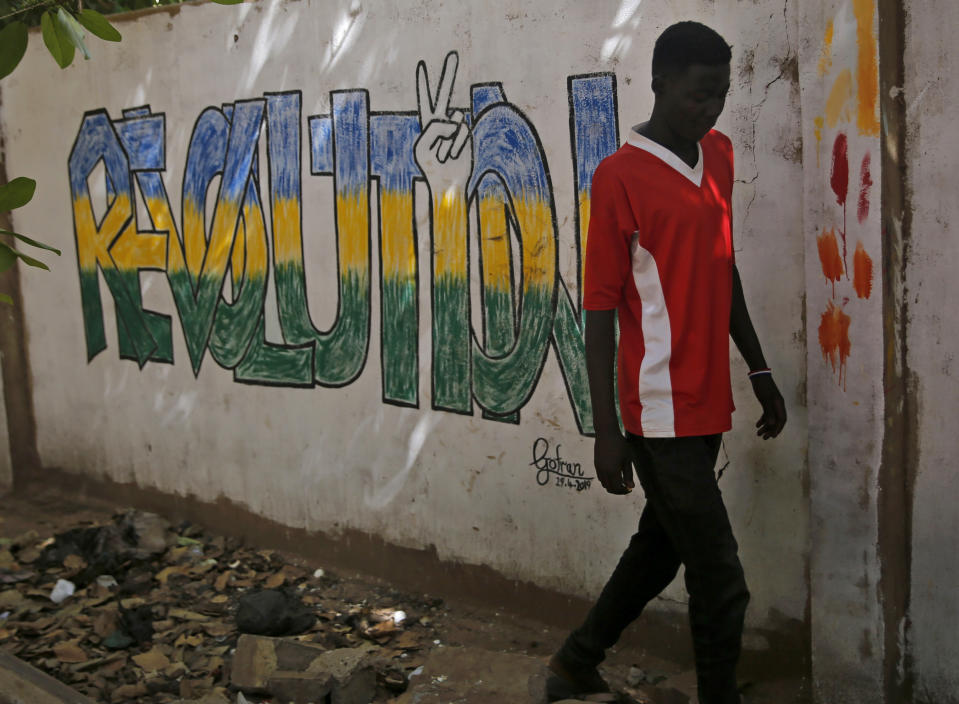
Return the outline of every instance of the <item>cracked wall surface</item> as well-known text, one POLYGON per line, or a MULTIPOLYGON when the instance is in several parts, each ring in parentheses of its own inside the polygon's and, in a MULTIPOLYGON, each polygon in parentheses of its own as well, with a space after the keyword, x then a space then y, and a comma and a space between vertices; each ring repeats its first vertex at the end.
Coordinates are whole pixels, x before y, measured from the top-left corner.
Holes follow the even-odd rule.
POLYGON ((915 394, 918 457, 912 457, 915 479, 911 553, 911 596, 907 620, 902 627, 904 643, 913 669, 915 702, 953 704, 959 701, 959 643, 956 634, 959 621, 959 596, 954 586, 959 582, 959 512, 955 509, 959 488, 957 468, 957 442, 953 420, 959 388, 955 359, 959 338, 959 326, 950 310, 959 293, 955 272, 959 266, 959 248, 957 244, 959 213, 953 191, 959 160, 954 133, 954 116, 959 103, 959 62, 955 57, 953 29, 959 25, 959 6, 951 2, 911 3, 907 11, 904 98, 905 104, 908 187, 912 203, 912 233, 906 253, 905 302, 908 306, 907 332, 908 348, 905 361, 912 372, 909 382, 915 394))

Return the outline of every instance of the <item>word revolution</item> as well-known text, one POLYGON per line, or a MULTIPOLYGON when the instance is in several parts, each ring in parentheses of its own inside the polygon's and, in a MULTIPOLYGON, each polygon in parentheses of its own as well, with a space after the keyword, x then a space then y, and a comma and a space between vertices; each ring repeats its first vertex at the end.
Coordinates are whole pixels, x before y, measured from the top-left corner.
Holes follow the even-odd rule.
MULTIPOLYGON (((99 279, 102 274, 116 311, 119 358, 173 364, 172 317, 144 308, 139 272, 147 269, 166 273, 194 375, 198 375, 206 352, 238 382, 282 386, 345 386, 355 381, 366 367, 371 333, 377 330, 370 287, 377 277, 383 403, 419 407, 419 282, 427 277, 432 303, 432 408, 469 415, 477 403, 488 420, 516 423, 539 380, 550 346, 555 351, 580 433, 592 433, 583 344, 580 264, 573 296, 558 273, 558 223, 547 157, 535 128, 495 82, 471 87, 471 107, 436 117, 418 89, 419 112, 373 112, 366 89, 331 91, 331 113, 302 119, 300 91, 283 92, 203 110, 196 121, 185 158, 181 218, 176 219, 168 197, 165 115, 146 107, 124 110, 121 119, 112 119, 104 108, 85 113, 68 161, 88 362, 107 347, 99 279), (303 249, 301 140, 304 126, 309 144, 309 177, 332 180, 335 196, 336 318, 329 330, 316 329, 307 304, 303 249), (457 152, 447 149, 435 169, 425 166, 428 146, 419 137, 457 121, 466 126, 457 152), (432 207, 428 233, 416 230, 413 198, 415 184, 421 180, 430 188, 432 207), (107 203, 97 217, 88 180, 102 161, 107 203), (471 327, 470 271, 479 276, 481 330, 471 327), (426 236, 432 244, 431 262, 417 261, 417 242, 426 236), (282 341, 266 340, 265 320, 278 320, 282 341), (276 292, 276 309, 267 311, 267 279, 272 273, 276 292), (478 237, 480 262, 470 265, 470 237, 478 237), (380 275, 370 271, 373 246, 379 245, 380 275), (259 140, 265 140, 266 165, 258 163, 259 140), (460 182, 446 177, 458 168, 464 176, 460 182)), ((591 177, 597 163, 618 147, 615 78, 610 73, 568 78, 570 140, 576 196, 575 237, 580 260, 589 216, 591 177)), ((453 86, 445 68, 441 85, 453 86)))

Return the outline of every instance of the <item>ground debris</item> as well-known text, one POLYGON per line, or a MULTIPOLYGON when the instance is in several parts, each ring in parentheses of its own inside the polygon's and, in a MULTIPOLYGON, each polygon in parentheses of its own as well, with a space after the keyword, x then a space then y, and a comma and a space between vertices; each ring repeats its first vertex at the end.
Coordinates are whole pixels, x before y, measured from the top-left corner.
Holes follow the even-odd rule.
POLYGON ((270 620, 271 608, 286 607, 288 637, 277 639, 285 652, 300 645, 323 658, 310 665, 277 670, 263 688, 248 690, 246 702, 268 701, 271 687, 288 701, 300 701, 308 692, 316 694, 318 681, 338 693, 333 702, 386 702, 406 690, 409 672, 419 666, 437 636, 427 614, 435 618, 440 600, 405 595, 388 588, 357 588, 325 570, 298 564, 273 551, 255 550, 232 538, 206 535, 199 527, 186 523, 175 527, 158 515, 132 510, 115 514, 110 521, 82 524, 48 537, 32 531, 7 539, 0 521, 0 647, 97 701, 115 704, 234 704, 242 694, 235 685, 240 604, 255 604, 270 620), (60 579, 74 584, 74 591, 56 604, 49 597, 60 579))

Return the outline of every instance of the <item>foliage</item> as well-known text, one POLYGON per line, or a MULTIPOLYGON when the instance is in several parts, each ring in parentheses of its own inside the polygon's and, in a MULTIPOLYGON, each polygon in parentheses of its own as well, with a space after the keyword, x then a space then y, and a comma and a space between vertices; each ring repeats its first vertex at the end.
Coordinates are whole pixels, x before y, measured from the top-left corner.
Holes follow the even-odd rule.
MULTIPOLYGON (((0 212, 11 211, 28 203, 33 197, 36 187, 36 183, 33 179, 19 177, 0 187, 0 212)), ((0 241, 0 273, 4 272, 12 267, 18 259, 30 266, 49 270, 48 266, 42 262, 0 241)), ((9 235, 31 246, 54 252, 59 256, 61 252, 57 249, 16 232, 0 229, 0 234, 9 235)), ((0 293, 0 301, 7 303, 12 303, 11 297, 0 293)))
MULTIPOLYGON (((177 3, 181 0, 86 0, 85 6, 82 0, 0 0, 0 80, 10 74, 18 65, 25 54, 29 38, 29 28, 39 26, 43 42, 56 63, 64 69, 73 62, 77 48, 87 60, 91 55, 86 44, 87 33, 106 41, 119 42, 122 38, 120 32, 103 15, 177 3)), ((15 210, 31 201, 37 184, 33 179, 19 177, 0 187, 0 213, 15 210)), ((0 273, 7 271, 19 260, 30 266, 50 270, 46 264, 0 241, 0 273)), ((16 232, 0 228, 0 234, 11 236, 24 244, 61 254, 60 250, 16 232)), ((0 302, 12 303, 12 298, 0 292, 0 302)), ((243 0, 213 0, 221 4, 235 4, 243 0)))

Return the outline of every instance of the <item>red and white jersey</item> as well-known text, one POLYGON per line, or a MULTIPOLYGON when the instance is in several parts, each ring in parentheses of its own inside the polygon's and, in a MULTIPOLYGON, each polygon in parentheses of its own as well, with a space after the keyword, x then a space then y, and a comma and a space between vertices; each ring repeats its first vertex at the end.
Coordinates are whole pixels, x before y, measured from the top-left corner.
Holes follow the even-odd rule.
POLYGON ((733 150, 729 138, 714 129, 700 141, 697 165, 691 168, 675 154, 633 130, 624 146, 600 163, 593 175, 585 270, 584 307, 589 310, 617 310, 619 324, 618 381, 621 413, 626 430, 646 437, 675 437, 721 433, 730 429, 733 406, 729 362, 729 331, 734 258, 731 227, 733 171, 733 150))

